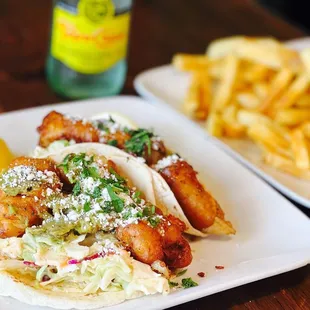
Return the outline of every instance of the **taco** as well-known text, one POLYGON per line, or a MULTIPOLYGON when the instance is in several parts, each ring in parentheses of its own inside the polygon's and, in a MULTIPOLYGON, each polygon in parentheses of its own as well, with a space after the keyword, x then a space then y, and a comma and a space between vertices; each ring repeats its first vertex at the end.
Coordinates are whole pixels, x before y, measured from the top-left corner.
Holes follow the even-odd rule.
POLYGON ((9 167, 0 176, 0 295, 13 297, 28 304, 65 309, 90 309, 117 304, 125 300, 155 293, 168 294, 170 289, 168 280, 171 276, 171 270, 188 266, 192 260, 190 245, 183 235, 186 225, 183 221, 168 212, 170 207, 157 206, 157 191, 151 170, 133 157, 113 147, 101 144, 86 144, 70 146, 46 158, 21 157, 14 160, 9 167))
POLYGON ((118 114, 106 113, 93 117, 88 120, 69 116, 53 111, 46 116, 38 130, 40 135, 39 146, 35 152, 36 156, 52 153, 57 149, 73 144, 91 142, 101 145, 105 144, 120 149, 112 151, 121 156, 126 157, 128 153, 147 165, 151 170, 157 202, 167 206, 170 212, 181 218, 187 225, 187 232, 197 236, 207 236, 208 234, 225 235, 235 234, 235 230, 230 222, 225 219, 225 215, 219 204, 197 177, 197 173, 191 165, 183 158, 167 149, 163 140, 151 131, 143 128, 139 128, 132 122, 125 117, 118 114))

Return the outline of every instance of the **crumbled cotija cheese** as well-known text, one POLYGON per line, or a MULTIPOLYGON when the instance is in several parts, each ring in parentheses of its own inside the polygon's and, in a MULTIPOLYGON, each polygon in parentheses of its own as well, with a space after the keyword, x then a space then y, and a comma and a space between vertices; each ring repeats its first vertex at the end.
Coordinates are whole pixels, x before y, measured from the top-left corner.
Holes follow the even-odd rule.
POLYGON ((158 161, 156 165, 155 166, 155 170, 159 171, 160 170, 170 166, 175 163, 179 161, 183 161, 184 160, 177 155, 175 154, 168 156, 158 161))

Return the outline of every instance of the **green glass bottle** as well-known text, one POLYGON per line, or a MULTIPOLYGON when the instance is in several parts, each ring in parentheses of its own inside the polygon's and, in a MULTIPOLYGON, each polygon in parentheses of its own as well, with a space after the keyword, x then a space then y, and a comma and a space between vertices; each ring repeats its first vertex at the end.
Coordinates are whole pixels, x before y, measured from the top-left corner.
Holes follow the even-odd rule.
POLYGON ((132 0, 54 0, 49 53, 46 65, 47 80, 52 89, 59 94, 73 99, 108 96, 115 95, 121 91, 125 80, 127 69, 126 57, 130 22, 130 11, 132 4, 132 0))

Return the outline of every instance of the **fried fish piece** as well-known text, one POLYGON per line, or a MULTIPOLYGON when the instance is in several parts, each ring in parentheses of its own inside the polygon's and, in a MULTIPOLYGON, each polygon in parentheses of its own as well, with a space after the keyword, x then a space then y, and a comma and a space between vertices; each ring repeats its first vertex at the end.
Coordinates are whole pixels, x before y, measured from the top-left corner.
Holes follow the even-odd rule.
MULTIPOLYGON (((52 160, 48 159, 43 159, 33 158, 22 156, 14 159, 9 166, 8 169, 12 169, 19 166, 22 167, 31 167, 35 168, 35 171, 40 171, 44 173, 46 178, 46 182, 41 182, 39 186, 25 189, 20 191, 19 193, 28 197, 45 197, 46 190, 49 189, 53 191, 57 190, 62 188, 62 183, 60 178, 61 176, 60 170, 56 166, 56 165, 52 160)), ((35 180, 35 174, 33 177, 35 180)))
POLYGON ((5 238, 22 235, 27 227, 40 224, 42 221, 43 216, 47 209, 44 205, 42 201, 48 192, 60 191, 62 187, 62 183, 59 177, 59 172, 54 162, 48 159, 39 159, 24 157, 19 157, 14 160, 6 171, 0 176, 2 181, 0 188, 0 238, 5 238), (36 168, 27 172, 28 167, 36 168), (11 184, 4 181, 9 180, 12 178, 11 184), (18 177, 19 179, 15 181, 13 177, 18 177), (15 184, 16 181, 21 181, 15 184), (24 179, 21 178, 23 175, 24 179))
POLYGON ((142 262, 150 265, 157 260, 162 261, 164 257, 162 246, 162 242, 160 234, 146 223, 145 221, 140 221, 137 223, 130 224, 124 227, 121 226, 117 228, 116 233, 117 238, 127 246, 132 253, 133 257, 142 262))
POLYGON ((44 117, 42 124, 37 129, 40 135, 39 144, 42 147, 48 147, 52 142, 60 140, 72 140, 78 143, 92 142, 97 143, 111 144, 119 148, 123 149, 126 141, 130 139, 130 135, 124 131, 116 130, 111 133, 102 131, 90 122, 80 119, 71 119, 62 114, 55 111, 53 111, 44 117))
POLYGON ((46 207, 41 205, 41 202, 36 200, 34 197, 6 196, 2 193, 0 203, 0 238, 16 237, 20 236, 24 233, 26 228, 35 225, 41 224, 42 220, 42 213, 46 211, 46 207))
POLYGON ((59 171, 58 170, 55 163, 52 160, 48 159, 41 159, 28 157, 24 156, 21 156, 16 158, 10 163, 9 168, 11 168, 22 165, 27 166, 31 166, 35 167, 38 171, 46 171, 44 170, 51 171, 56 173, 59 171))
POLYGON ((151 166, 155 164, 167 155, 167 151, 165 146, 162 140, 155 140, 151 142, 151 151, 149 154, 146 146, 144 152, 143 157, 146 161, 147 165, 151 166))
POLYGON ((85 142, 99 142, 100 136, 99 132, 91 123, 80 120, 76 120, 65 117, 64 115, 55 111, 52 111, 44 118, 42 124, 37 129, 40 135, 39 144, 42 147, 48 147, 52 142, 60 140, 73 140, 78 143, 85 142))
POLYGON ((127 246, 137 260, 150 265, 157 261, 163 261, 168 267, 181 268, 188 266, 192 260, 192 256, 190 246, 187 240, 182 236, 185 226, 183 222, 171 215, 163 218, 159 225, 155 227, 151 227, 144 221, 140 221, 137 223, 130 224, 124 227, 118 227, 116 233, 117 238, 127 246))
MULTIPOLYGON (((44 117, 42 124, 37 129, 40 136, 39 141, 39 145, 45 148, 49 146, 52 142, 60 140, 72 140, 77 143, 90 142, 108 144, 126 151, 135 156, 137 155, 128 151, 126 148, 126 144, 132 137, 130 132, 116 126, 112 131, 104 122, 97 121, 97 125, 83 120, 75 119, 71 119, 62 114, 55 111, 53 111, 44 117)), ((152 165, 165 156, 166 156, 166 149, 163 142, 159 139, 155 139, 151 141, 150 153, 147 145, 145 145, 143 154, 142 155, 148 164, 152 165)))
MULTIPOLYGON (((235 232, 230 222, 224 220, 224 213, 218 203, 199 181, 197 177, 197 173, 190 164, 189 164, 184 160, 178 160, 159 170, 159 172, 166 181, 170 187, 188 219, 193 226, 195 228, 204 232, 208 232, 208 230, 215 222, 216 217, 229 228, 223 234, 234 234, 235 232)), ((216 233, 221 234, 221 230, 216 233)))
POLYGON ((183 237, 176 242, 164 248, 165 259, 165 263, 171 268, 182 268, 186 267, 191 263, 192 259, 192 255, 190 246, 187 240, 183 237))
POLYGON ((159 224, 156 228, 162 236, 163 244, 164 260, 166 264, 170 267, 175 268, 183 268, 187 266, 191 263, 192 259, 192 255, 190 246, 187 240, 183 237, 183 233, 186 229, 186 225, 179 219, 171 215, 167 215, 159 224))

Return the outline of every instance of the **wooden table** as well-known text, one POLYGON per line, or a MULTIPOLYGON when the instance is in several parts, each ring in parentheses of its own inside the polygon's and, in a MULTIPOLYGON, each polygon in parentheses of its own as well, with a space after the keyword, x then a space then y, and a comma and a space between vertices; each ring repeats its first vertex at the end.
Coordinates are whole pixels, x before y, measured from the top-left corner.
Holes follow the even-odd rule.
MULTIPOLYGON (((195 0, 189 1, 183 0, 136 0, 133 13, 132 34, 129 55, 129 69, 128 76, 123 94, 134 94, 133 79, 140 72, 145 69, 170 62, 172 55, 176 52, 202 53, 208 43, 215 38, 237 34, 256 35, 272 35, 282 40, 286 40, 306 35, 302 31, 271 15, 249 0, 195 0)), ((51 1, 43 0, 22 1, 18 0, 0 0, 0 111, 7 111, 53 103, 65 100, 52 92, 47 85, 44 74, 44 63, 47 51, 49 26, 51 9, 51 1)), ((302 309, 310 309, 310 265, 303 268, 274 277, 217 294, 176 307, 175 309, 302 309)), ((300 207, 309 217, 310 211, 300 207)))

